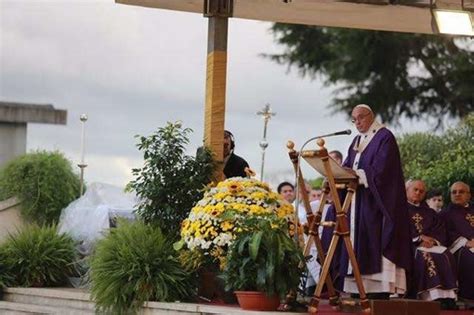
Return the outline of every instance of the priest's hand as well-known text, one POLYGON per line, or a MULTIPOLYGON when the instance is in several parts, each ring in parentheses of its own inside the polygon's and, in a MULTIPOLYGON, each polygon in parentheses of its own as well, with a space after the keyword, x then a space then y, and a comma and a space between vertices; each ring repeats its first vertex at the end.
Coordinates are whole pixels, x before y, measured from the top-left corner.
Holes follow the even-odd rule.
POLYGON ((343 167, 345 171, 346 171, 352 175, 357 176, 357 174, 354 169, 347 167, 343 167))
POLYGON ((434 238, 424 235, 422 235, 420 236, 421 240, 420 246, 428 248, 434 247, 432 246, 436 245, 436 240, 434 238))
POLYGON ((470 240, 466 242, 465 246, 469 248, 474 248, 474 240, 470 240))

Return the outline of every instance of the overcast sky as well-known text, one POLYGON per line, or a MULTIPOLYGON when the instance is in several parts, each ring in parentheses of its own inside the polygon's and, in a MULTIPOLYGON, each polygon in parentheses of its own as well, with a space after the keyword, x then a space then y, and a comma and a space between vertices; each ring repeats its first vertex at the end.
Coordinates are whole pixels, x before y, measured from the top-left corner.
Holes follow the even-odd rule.
MULTIPOLYGON (((86 179, 89 183, 97 181, 123 186, 131 179, 131 168, 142 166, 142 157, 136 146, 135 134, 148 135, 168 121, 182 120, 185 127, 194 129, 188 151, 191 155, 202 142, 204 119, 204 103, 207 39, 207 19, 200 14, 184 13, 116 4, 111 0, 54 0, 0 0, 0 35, 1 55, 0 100, 52 104, 57 108, 68 110, 67 126, 30 124, 28 128, 28 150, 43 149, 61 151, 76 165, 80 157, 80 114, 85 113, 89 116, 86 126, 86 179)), ((322 86, 321 82, 300 77, 295 69, 290 70, 263 58, 259 54, 281 52, 284 48, 276 45, 269 31, 271 24, 263 22, 231 19, 229 24, 226 128, 234 133, 236 140, 236 153, 244 157, 256 171, 260 171, 261 153, 259 145, 263 132, 263 121, 255 114, 268 102, 277 114, 269 123, 267 140, 270 144, 266 152, 265 177, 274 184, 283 179, 293 180, 292 167, 287 155, 286 142, 291 139, 299 146, 311 136, 350 128, 355 131, 344 114, 333 115, 327 107, 332 98, 332 88, 322 86)), ((341 150, 344 154, 352 138, 346 136, 327 139, 327 148, 341 150)), ((427 129, 425 124, 405 122, 394 132, 399 133, 427 129)), ((311 179, 318 176, 308 168, 304 168, 305 175, 311 179)))

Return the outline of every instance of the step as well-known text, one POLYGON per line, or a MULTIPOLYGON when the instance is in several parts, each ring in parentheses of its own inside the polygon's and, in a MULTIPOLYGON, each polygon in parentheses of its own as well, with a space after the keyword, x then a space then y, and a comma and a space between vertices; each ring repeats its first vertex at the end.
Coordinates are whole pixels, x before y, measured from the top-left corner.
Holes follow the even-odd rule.
MULTIPOLYGON (((23 306, 31 306, 25 311, 22 309, 15 309, 16 313, 10 314, 58 314, 71 315, 94 314, 95 310, 95 304, 90 299, 90 294, 85 290, 73 288, 4 288, 4 302, 23 306)), ((145 303, 142 309, 139 313, 141 315, 271 315, 281 315, 281 312, 271 312, 245 311, 236 306, 219 305, 187 303, 154 302, 150 301, 145 303)), ((285 315, 301 315, 301 313, 286 312, 285 315)), ((0 308, 0 314, 4 314, 1 307, 0 308)))
POLYGON ((95 313, 82 310, 64 309, 50 306, 40 305, 36 305, 21 303, 5 301, 0 301, 0 314, 5 315, 41 315, 72 315, 91 314, 95 313))
POLYGON ((93 314, 95 309, 95 304, 90 299, 90 294, 85 290, 70 288, 5 288, 3 298, 5 301, 38 306, 44 306, 55 307, 61 309, 67 309, 71 311, 67 314, 72 314, 76 311, 88 312, 93 314))

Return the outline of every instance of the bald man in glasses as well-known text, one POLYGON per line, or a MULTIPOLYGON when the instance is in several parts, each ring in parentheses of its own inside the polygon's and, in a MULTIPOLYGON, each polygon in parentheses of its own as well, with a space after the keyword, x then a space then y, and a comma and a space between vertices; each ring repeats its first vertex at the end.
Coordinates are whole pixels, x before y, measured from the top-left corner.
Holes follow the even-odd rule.
POLYGON ((441 216, 444 220, 446 224, 448 239, 450 251, 455 255, 457 263, 459 288, 458 295, 461 298, 474 301, 474 272, 473 268, 474 264, 474 208, 470 203, 471 197, 470 186, 463 182, 459 181, 454 183, 451 187, 450 192, 451 201, 446 210, 441 212, 441 216))
POLYGON ((446 243, 446 229, 443 220, 423 201, 426 194, 426 184, 421 180, 408 180, 406 186, 409 212, 414 254, 413 290, 417 297, 423 300, 438 300, 441 304, 442 309, 454 310, 458 308, 455 303, 457 286, 455 267, 455 260, 451 252, 445 247, 446 243))

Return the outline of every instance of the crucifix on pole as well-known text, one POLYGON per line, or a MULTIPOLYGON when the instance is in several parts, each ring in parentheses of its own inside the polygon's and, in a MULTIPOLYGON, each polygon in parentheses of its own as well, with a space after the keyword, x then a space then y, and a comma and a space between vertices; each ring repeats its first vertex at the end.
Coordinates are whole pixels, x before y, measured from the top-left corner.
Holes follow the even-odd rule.
POLYGON ((268 146, 268 142, 266 140, 267 128, 268 122, 271 118, 271 117, 276 115, 276 113, 272 112, 271 113, 270 105, 266 103, 263 110, 257 112, 257 115, 261 116, 264 120, 264 124, 263 137, 262 141, 260 142, 260 146, 262 150, 262 158, 261 165, 260 180, 263 181, 264 175, 264 166, 265 154, 265 150, 268 146))

